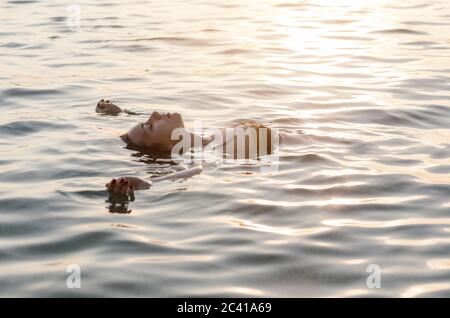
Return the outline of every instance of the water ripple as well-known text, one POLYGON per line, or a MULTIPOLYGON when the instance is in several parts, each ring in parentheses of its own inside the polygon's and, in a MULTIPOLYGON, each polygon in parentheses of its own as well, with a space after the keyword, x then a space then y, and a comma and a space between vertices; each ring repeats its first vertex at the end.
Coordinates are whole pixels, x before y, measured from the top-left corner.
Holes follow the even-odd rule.
POLYGON ((450 76, 448 31, 450 3, 415 0, 399 3, 388 1, 296 1, 282 0, 260 1, 130 1, 125 5, 118 0, 76 1, 82 11, 81 26, 71 25, 66 16, 67 3, 23 0, 10 0, 0 3, 2 64, 0 98, 0 267, 0 296, 85 297, 155 296, 372 297, 426 297, 449 296, 450 199, 450 76), (181 112, 188 128, 198 119, 209 130, 252 118, 282 132, 278 164, 271 171, 261 160, 246 164, 218 162, 205 164, 203 173, 187 180, 157 183, 149 190, 136 193, 134 201, 113 201, 103 187, 111 178, 124 175, 148 178, 185 168, 180 165, 126 147, 118 136, 154 111, 181 112), (99 98, 108 98, 139 115, 98 116, 93 108, 99 98), (66 269, 71 263, 82 266, 82 289, 65 288, 66 269), (382 270, 382 288, 367 289, 367 265, 378 264, 382 270))

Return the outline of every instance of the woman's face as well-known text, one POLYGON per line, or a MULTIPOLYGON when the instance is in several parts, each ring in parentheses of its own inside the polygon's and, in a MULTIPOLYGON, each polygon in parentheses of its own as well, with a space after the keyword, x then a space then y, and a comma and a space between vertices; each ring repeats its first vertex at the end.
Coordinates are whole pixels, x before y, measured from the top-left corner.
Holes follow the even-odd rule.
POLYGON ((127 134, 129 140, 135 145, 139 146, 162 149, 167 150, 171 150, 172 146, 176 141, 171 140, 171 133, 177 128, 184 128, 184 123, 180 113, 173 113, 161 114, 157 112, 153 112, 149 119, 144 123, 139 123, 132 128, 127 134))

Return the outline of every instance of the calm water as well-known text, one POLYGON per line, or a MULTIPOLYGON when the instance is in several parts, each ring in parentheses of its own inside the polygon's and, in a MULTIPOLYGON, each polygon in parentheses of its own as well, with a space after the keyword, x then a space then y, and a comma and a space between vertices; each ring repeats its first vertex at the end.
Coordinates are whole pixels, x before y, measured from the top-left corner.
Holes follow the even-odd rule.
POLYGON ((0 296, 403 296, 450 296, 450 5, 448 1, 338 1, 241 0, 219 1, 96 1, 78 0, 82 26, 77 27, 72 1, 3 0, 0 5, 0 111, 0 296), (104 185, 110 178, 126 174, 145 178, 181 169, 167 161, 153 160, 126 148, 117 135, 154 110, 183 113, 187 126, 200 119, 207 128, 222 127, 237 119, 251 118, 291 133, 304 134, 305 142, 281 147, 278 171, 262 172, 258 165, 219 164, 190 179, 156 184, 151 190, 138 193, 127 214, 110 213, 104 185), (94 112, 94 104, 103 96, 143 115, 100 116, 94 112), (71 264, 80 264, 82 289, 66 289, 66 267, 71 264), (369 289, 366 284, 368 264, 378 264, 381 269, 381 289, 369 289))

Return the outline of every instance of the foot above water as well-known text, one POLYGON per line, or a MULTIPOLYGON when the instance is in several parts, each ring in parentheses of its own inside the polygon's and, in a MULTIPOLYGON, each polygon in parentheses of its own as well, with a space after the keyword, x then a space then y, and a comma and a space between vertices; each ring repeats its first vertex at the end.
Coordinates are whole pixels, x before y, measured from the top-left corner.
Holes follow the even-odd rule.
POLYGON ((106 100, 102 99, 97 103, 95 111, 98 113, 114 115, 122 112, 123 110, 118 106, 112 103, 109 99, 105 101, 106 100))

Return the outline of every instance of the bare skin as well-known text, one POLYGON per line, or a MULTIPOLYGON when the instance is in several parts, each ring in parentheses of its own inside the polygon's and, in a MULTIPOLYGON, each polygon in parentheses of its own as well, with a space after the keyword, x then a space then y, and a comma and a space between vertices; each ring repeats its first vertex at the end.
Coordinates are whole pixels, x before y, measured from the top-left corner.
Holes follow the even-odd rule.
POLYGON ((96 108, 96 112, 99 113, 112 115, 116 115, 123 112, 123 110, 118 106, 112 103, 109 99, 107 100, 101 99, 97 104, 96 108))
MULTIPOLYGON (((176 129, 186 129, 182 117, 179 113, 163 113, 153 112, 147 121, 138 123, 122 136, 125 141, 130 144, 137 147, 170 151, 179 140, 172 140, 172 132, 176 129)), ((113 179, 105 185, 110 194, 125 195, 133 196, 134 191, 149 189, 153 182, 191 177, 196 174, 201 173, 202 167, 195 167, 186 170, 167 175, 162 177, 154 178, 150 181, 146 181, 135 177, 122 177, 113 179)), ((95 108, 98 113, 109 114, 116 114, 123 112, 121 108, 115 105, 108 100, 101 99, 95 108)), ((190 133, 186 131, 191 138, 191 146, 198 144, 205 146, 214 140, 214 136, 203 138, 194 134, 190 133)), ((246 121, 240 124, 232 126, 232 128, 253 128, 258 129, 267 127, 252 121, 246 121)), ((225 130, 221 130, 222 134, 225 134, 225 130)))
POLYGON ((125 134, 129 142, 137 146, 149 148, 157 148, 161 150, 170 150, 177 141, 171 140, 172 131, 178 128, 185 128, 182 116, 178 113, 170 113, 164 114, 156 112, 153 112, 147 121, 138 123, 125 134))
POLYGON ((174 180, 183 178, 187 178, 197 174, 201 173, 202 169, 201 167, 193 167, 195 168, 188 169, 174 173, 169 174, 161 177, 155 177, 150 181, 146 181, 136 177, 124 177, 113 179, 105 185, 107 189, 110 193, 126 194, 130 194, 137 190, 144 190, 149 189, 154 182, 158 182, 166 180, 174 180))
POLYGON ((121 177, 123 178, 113 179, 108 183, 106 185, 107 190, 112 193, 117 193, 128 194, 134 192, 134 190, 139 190, 150 189, 151 183, 135 177, 121 177))

